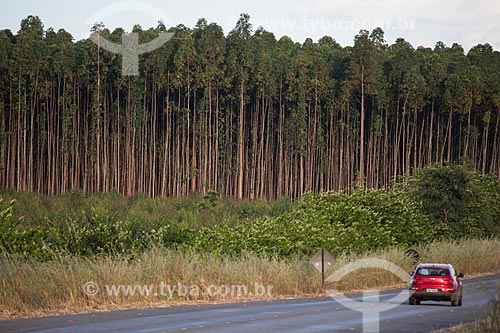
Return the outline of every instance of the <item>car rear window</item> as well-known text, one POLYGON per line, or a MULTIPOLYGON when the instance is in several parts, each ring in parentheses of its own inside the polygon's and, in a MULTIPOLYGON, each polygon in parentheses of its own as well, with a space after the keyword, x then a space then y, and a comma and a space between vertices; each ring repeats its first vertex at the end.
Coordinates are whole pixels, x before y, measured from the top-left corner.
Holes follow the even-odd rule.
POLYGON ((422 267, 418 269, 416 273, 420 275, 427 276, 446 276, 450 274, 448 269, 443 268, 429 267, 422 267))

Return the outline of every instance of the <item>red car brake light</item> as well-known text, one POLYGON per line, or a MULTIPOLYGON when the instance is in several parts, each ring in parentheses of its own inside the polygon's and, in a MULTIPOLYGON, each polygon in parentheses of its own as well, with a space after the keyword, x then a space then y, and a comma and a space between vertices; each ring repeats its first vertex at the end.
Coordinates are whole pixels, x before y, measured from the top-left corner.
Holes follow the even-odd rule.
POLYGON ((423 282, 422 276, 421 276, 417 274, 416 273, 413 277, 412 282, 411 280, 412 284, 420 284, 420 286, 423 282))

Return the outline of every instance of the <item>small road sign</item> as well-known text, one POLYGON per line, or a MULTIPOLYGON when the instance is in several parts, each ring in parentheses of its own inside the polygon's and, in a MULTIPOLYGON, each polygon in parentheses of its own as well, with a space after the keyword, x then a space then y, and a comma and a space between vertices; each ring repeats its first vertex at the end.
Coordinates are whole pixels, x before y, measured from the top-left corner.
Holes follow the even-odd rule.
POLYGON ((336 261, 336 260, 323 246, 322 248, 318 250, 314 256, 309 260, 314 267, 322 274, 322 287, 324 290, 325 273, 328 269, 332 267, 336 261))

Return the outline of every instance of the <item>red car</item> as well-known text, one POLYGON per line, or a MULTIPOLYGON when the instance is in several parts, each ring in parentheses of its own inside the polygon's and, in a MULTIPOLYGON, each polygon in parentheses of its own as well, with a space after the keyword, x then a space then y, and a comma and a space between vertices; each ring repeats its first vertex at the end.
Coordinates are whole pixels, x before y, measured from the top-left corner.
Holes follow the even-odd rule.
POLYGON ((409 305, 419 305, 421 301, 450 301, 452 306, 462 306, 462 284, 461 279, 464 275, 460 273, 457 274, 454 268, 451 264, 419 264, 415 269, 415 271, 410 273, 412 277, 409 287, 410 291, 409 305))

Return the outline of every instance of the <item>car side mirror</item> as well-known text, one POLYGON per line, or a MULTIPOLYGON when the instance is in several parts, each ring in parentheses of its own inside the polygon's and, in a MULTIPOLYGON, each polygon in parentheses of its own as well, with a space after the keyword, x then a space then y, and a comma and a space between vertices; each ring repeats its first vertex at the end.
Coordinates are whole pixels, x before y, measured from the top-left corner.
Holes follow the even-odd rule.
POLYGON ((464 274, 463 273, 459 273, 457 276, 457 277, 462 278, 464 277, 464 274))
POLYGON ((414 274, 413 270, 412 272, 409 273, 410 276, 413 276, 414 274))

